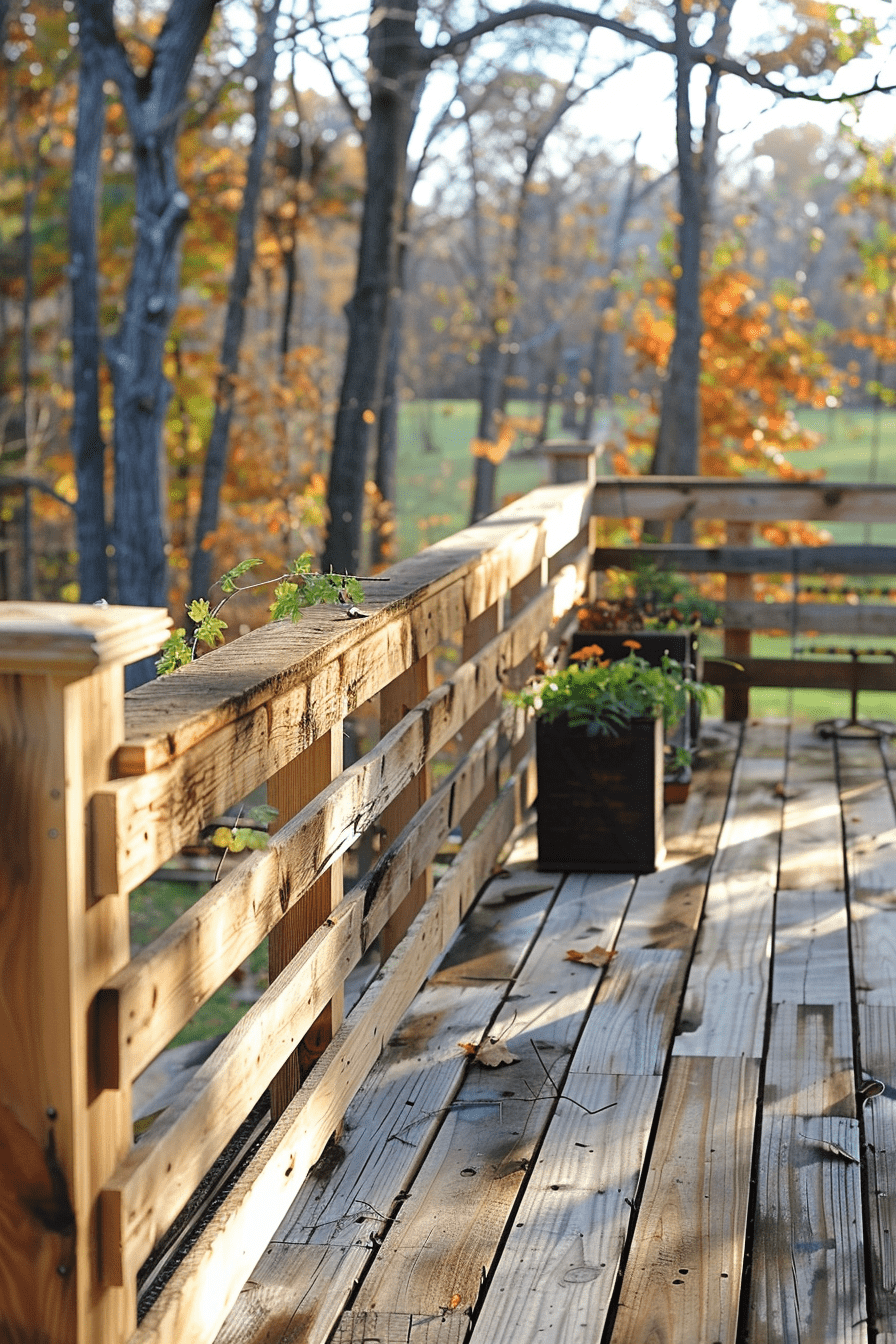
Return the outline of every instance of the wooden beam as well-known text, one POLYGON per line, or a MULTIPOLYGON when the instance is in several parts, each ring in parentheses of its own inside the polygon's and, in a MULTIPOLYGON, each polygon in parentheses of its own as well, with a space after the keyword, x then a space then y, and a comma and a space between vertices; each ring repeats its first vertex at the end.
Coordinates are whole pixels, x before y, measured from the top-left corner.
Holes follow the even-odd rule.
POLYGON ((814 658, 777 659, 752 657, 741 661, 740 666, 733 666, 723 660, 707 658, 704 664, 704 678, 707 683, 719 685, 838 690, 850 690, 854 679, 859 691, 896 691, 896 666, 892 663, 873 663, 860 660, 853 666, 852 661, 814 658))
MULTIPOLYGON (((398 724, 411 709, 426 699, 434 685, 433 654, 427 653, 380 692, 380 732, 386 733, 398 724)), ((380 820, 386 847, 396 838, 431 795, 431 772, 428 758, 393 801, 383 811, 380 820)), ((432 871, 427 867, 414 879, 401 906, 383 927, 381 938, 381 959, 385 961, 404 936, 413 919, 426 902, 432 890, 432 871)))
MULTIPOLYGON (((727 659, 741 663, 751 655, 751 634, 749 628, 737 628, 728 624, 724 630, 723 641, 724 654, 727 659)), ((744 722, 749 716, 749 686, 729 686, 725 687, 724 702, 724 720, 731 722, 744 722)), ((725 598, 730 601, 749 601, 753 595, 753 574, 741 574, 725 573, 725 598)), ((752 546, 753 536, 753 527, 752 523, 729 521, 726 525, 726 539, 730 546, 752 546)))
MULTIPOLYGON (((100 882, 131 890, 198 835, 201 827, 289 763, 319 735, 341 720, 340 711, 354 700, 350 688, 363 674, 352 660, 338 664, 330 664, 307 686, 286 688, 266 705, 249 709, 242 720, 229 721, 168 764, 147 775, 116 780, 100 791, 104 797, 94 799, 93 828, 100 882)), ((585 577, 571 564, 560 571, 546 588, 472 664, 460 666, 451 683, 438 688, 427 700, 425 724, 435 751, 457 732, 513 667, 523 662, 554 620, 562 617, 582 590, 585 577)))
POLYGON ((439 882, 387 968, 348 1017, 309 1078, 271 1132, 197 1242, 178 1267, 163 1296, 152 1306, 128 1344, 169 1344, 170 1340, 189 1339, 192 1344, 211 1344, 247 1278, 288 1209, 299 1186, 341 1118, 436 957, 443 950, 475 898, 502 847, 517 826, 532 797, 533 773, 526 761, 510 782, 483 828, 439 882))
POLYGON ((165 612, 110 608, 0 604, 0 779, 4 801, 0 822, 4 860, 0 867, 0 962, 4 972, 0 1001, 0 1225, 4 1230, 0 1284, 0 1337, 12 1340, 52 1340, 54 1344, 121 1344, 136 1324, 135 1285, 108 1291, 98 1279, 97 1190, 131 1146, 130 1088, 97 1096, 92 1007, 97 988, 127 962, 129 954, 128 899, 120 891, 93 903, 87 878, 90 862, 84 819, 90 791, 105 781, 123 734, 123 664, 156 650, 168 622, 165 612))
POLYGON ((262 706, 276 710, 276 702, 291 694, 298 696, 321 677, 340 688, 331 709, 316 696, 307 702, 314 729, 296 750, 381 689, 439 643, 448 632, 461 629, 549 557, 555 556, 587 526, 591 501, 590 486, 583 484, 539 488, 481 522, 388 569, 379 582, 368 585, 364 621, 351 620, 330 608, 308 609, 300 623, 276 622, 255 631, 163 679, 131 691, 126 698, 126 743, 117 756, 119 774, 141 774, 169 763, 203 739, 262 706))
POLYGON ((857 603, 853 604, 844 601, 781 603, 731 601, 720 604, 721 625, 758 630, 802 634, 813 632, 828 634, 876 636, 890 638, 896 637, 896 604, 890 605, 857 603))
POLYGON ((682 517, 750 521, 766 519, 816 521, 891 522, 896 510, 896 485, 857 484, 828 481, 817 482, 745 481, 741 479, 677 477, 597 477, 594 493, 594 513, 603 517, 643 517, 653 519, 674 520, 682 517))
POLYGON ((795 574, 803 576, 812 574, 887 575, 896 573, 896 547, 881 545, 825 545, 817 547, 759 547, 721 546, 707 547, 667 544, 633 547, 597 547, 593 560, 595 568, 620 568, 630 570, 647 560, 680 573, 770 574, 795 574))
MULTIPOLYGON (((339 722, 268 781, 267 796, 269 805, 278 809, 274 833, 341 775, 343 765, 342 726, 339 722)), ((275 981, 343 899, 342 857, 336 857, 326 870, 306 891, 301 902, 288 909, 269 935, 269 980, 275 981)), ((343 993, 341 981, 333 986, 333 996, 271 1084, 271 1114, 277 1120, 342 1021, 343 993)))

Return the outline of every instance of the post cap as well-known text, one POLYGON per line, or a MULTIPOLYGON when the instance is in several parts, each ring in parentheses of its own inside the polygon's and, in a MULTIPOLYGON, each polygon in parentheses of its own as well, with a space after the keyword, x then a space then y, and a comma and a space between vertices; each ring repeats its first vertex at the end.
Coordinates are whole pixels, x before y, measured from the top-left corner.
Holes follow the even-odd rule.
POLYGON ((104 666, 129 664, 158 652, 172 624, 167 609, 126 606, 97 606, 82 604, 30 602, 0 602, 0 672, 34 674, 43 672, 71 673, 75 678, 88 675, 95 669, 104 666))

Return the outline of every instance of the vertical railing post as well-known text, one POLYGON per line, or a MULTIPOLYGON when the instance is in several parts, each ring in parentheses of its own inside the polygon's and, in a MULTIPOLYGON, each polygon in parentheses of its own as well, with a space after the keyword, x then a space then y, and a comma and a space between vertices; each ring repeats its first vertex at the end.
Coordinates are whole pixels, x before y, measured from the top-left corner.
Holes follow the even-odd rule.
MULTIPOLYGON (((434 686, 433 655, 427 652, 380 692, 380 732, 383 736, 430 693, 434 686)), ((384 847, 391 843, 429 797, 431 790, 431 767, 427 762, 394 801, 384 809, 380 819, 384 847)), ((385 960, 399 943, 430 894, 432 887, 432 871, 428 867, 412 885, 404 901, 387 922, 380 935, 380 959, 385 960)))
MULTIPOLYGON (((731 722, 744 722, 749 716, 749 687, 726 687, 724 693, 724 720, 731 722)), ((731 628, 726 627, 724 634, 724 656, 734 662, 751 656, 751 629, 731 628)), ((726 601, 751 600, 753 595, 753 576, 742 574, 726 574, 726 601)), ((729 546, 751 546, 753 538, 753 524, 749 522, 737 522, 727 521, 726 526, 726 541, 729 546)))
POLYGON ((129 960, 128 893, 94 896, 87 822, 91 791, 110 778, 113 758, 124 737, 124 665, 157 651, 170 622, 165 611, 9 602, 0 604, 0 1033, 0 1338, 54 1344, 122 1344, 136 1325, 136 1286, 108 1287, 101 1280, 97 1191, 132 1145, 131 1089, 98 1090, 93 1005, 100 986, 129 960))
MULTIPOLYGON (((340 721, 313 742, 309 747, 267 782, 268 803, 277 809, 277 817, 269 829, 278 830, 339 775, 343 766, 343 727, 340 721)), ((293 908, 289 908, 269 936, 269 974, 271 982, 282 972, 311 936, 328 918, 343 896, 343 863, 341 857, 336 859, 293 908)), ((342 1022, 343 996, 341 990, 332 1000, 273 1081, 271 1088, 271 1106, 273 1119, 279 1118, 342 1022)))

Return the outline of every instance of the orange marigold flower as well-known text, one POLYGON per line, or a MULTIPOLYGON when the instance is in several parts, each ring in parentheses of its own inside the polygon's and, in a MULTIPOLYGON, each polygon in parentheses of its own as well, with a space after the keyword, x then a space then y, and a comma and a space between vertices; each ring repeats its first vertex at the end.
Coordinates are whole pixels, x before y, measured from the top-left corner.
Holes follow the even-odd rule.
POLYGON ((603 648, 597 644, 586 646, 586 647, 571 655, 569 661, 574 662, 583 662, 593 658, 599 658, 604 652, 603 648))
POLYGON ((638 641, 634 640, 624 640, 623 643, 623 647, 629 648, 633 650, 640 649, 642 646, 638 641))

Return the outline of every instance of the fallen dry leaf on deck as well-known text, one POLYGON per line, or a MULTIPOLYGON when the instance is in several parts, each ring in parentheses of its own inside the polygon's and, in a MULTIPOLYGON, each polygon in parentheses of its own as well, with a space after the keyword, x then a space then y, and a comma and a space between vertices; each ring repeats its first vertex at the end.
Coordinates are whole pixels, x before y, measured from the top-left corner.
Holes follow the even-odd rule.
POLYGON ((574 949, 566 951, 566 959, 599 967, 607 965, 617 954, 616 950, 607 949, 599 945, 595 946, 584 953, 574 949))
POLYGON ((478 1046, 472 1042, 459 1042, 459 1048, 467 1054, 474 1057, 477 1062, 486 1067, 496 1067, 503 1064, 509 1064, 518 1060, 500 1040, 496 1041, 489 1040, 478 1046))
POLYGON ((828 1153, 833 1156, 839 1157, 851 1163, 858 1163, 858 1158, 837 1144, 832 1142, 802 1134, 801 1136, 808 1142, 828 1153))

